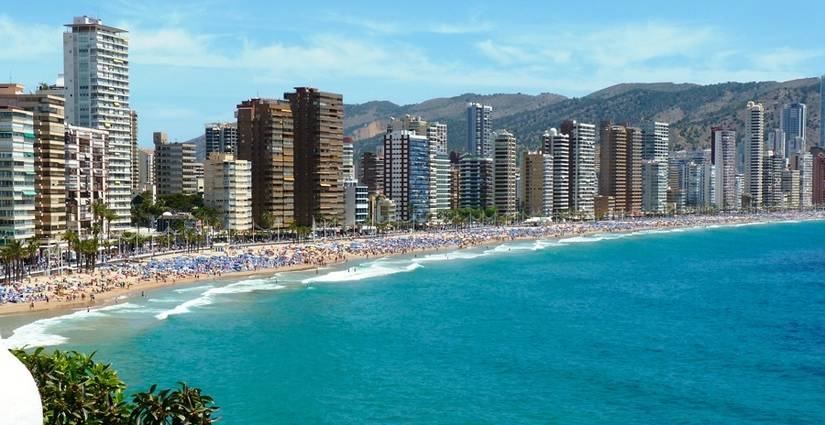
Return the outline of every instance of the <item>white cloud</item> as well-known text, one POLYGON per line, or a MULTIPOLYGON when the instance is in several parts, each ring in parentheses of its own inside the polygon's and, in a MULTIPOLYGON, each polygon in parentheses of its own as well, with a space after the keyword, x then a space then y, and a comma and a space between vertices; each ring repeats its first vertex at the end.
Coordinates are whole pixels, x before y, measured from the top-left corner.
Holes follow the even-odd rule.
POLYGON ((481 21, 474 17, 466 21, 444 22, 431 22, 427 20, 412 19, 408 22, 393 21, 387 20, 375 20, 361 17, 357 17, 335 13, 327 13, 325 19, 329 21, 360 28, 365 29, 370 32, 386 34, 394 34, 429 33, 447 35, 470 34, 490 31, 494 29, 494 25, 487 21, 481 21))
POLYGON ((0 50, 0 59, 8 60, 36 62, 42 60, 42 56, 58 54, 62 51, 62 28, 21 22, 10 18, 5 15, 0 15, 0 42, 2 46, 0 50))

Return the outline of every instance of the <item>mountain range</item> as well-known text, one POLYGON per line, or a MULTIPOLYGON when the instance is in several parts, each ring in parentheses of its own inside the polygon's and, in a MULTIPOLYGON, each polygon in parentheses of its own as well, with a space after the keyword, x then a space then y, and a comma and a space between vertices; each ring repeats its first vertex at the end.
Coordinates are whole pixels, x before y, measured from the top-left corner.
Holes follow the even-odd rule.
POLYGON ((356 143, 356 152, 373 149, 379 142, 390 117, 401 117, 406 114, 419 115, 428 120, 445 122, 448 126, 448 142, 450 150, 463 151, 466 143, 466 102, 479 102, 493 106, 493 128, 510 130, 517 137, 520 147, 533 150, 539 146, 541 133, 550 128, 558 127, 563 120, 570 119, 597 124, 603 120, 638 125, 652 120, 671 123, 671 147, 675 150, 708 147, 711 126, 721 126, 736 130, 740 140, 745 134, 746 103, 751 99, 765 104, 766 111, 766 125, 768 129, 778 127, 783 103, 800 102, 808 104, 807 136, 809 145, 818 141, 818 132, 821 121, 820 110, 819 78, 807 78, 781 82, 731 82, 707 85, 664 83, 636 83, 615 85, 579 98, 568 98, 559 94, 543 93, 538 95, 516 94, 479 95, 470 93, 448 98, 431 99, 417 104, 399 105, 386 101, 377 101, 345 105, 344 133, 352 136, 356 143))

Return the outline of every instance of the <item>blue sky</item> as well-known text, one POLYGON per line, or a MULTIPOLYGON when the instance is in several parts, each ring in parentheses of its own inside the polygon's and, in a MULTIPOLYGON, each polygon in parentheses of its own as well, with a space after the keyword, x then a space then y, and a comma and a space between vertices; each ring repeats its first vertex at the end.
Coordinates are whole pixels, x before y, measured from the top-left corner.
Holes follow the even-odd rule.
POLYGON ((425 1, 407 2, 238 0, 234 1, 113 0, 96 2, 47 0, 24 2, 9 1, 0 11, 0 78, 25 83, 29 88, 42 81, 52 82, 62 70, 62 25, 79 15, 91 15, 130 31, 132 102, 140 117, 140 144, 150 146, 152 131, 168 131, 172 140, 182 141, 200 134, 205 122, 233 119, 234 106, 249 97, 279 97, 293 86, 309 85, 343 94, 346 103, 382 100, 405 103, 464 93, 551 92, 578 97, 610 85, 625 82, 653 82, 664 81, 704 83, 731 81, 784 80, 821 75, 825 70, 825 8, 820 1, 799 0, 791 3, 756 1, 703 1, 675 2, 653 1, 607 2, 509 1, 469 2, 425 1))

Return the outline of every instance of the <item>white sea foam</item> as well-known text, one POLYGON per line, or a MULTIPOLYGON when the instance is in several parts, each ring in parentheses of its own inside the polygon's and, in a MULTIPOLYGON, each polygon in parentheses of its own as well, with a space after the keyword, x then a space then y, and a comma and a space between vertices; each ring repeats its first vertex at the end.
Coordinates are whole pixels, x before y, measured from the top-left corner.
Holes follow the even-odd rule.
POLYGON ((255 291, 275 290, 284 288, 284 286, 280 285, 269 279, 251 279, 219 287, 213 287, 209 286, 207 290, 201 293, 199 297, 186 301, 170 309, 158 313, 155 317, 159 320, 165 320, 170 316, 183 314, 191 312, 192 308, 200 307, 213 304, 217 296, 231 294, 247 293, 255 291))
POLYGON ((414 259, 415 262, 421 263, 426 262, 447 261, 451 260, 472 259, 481 257, 487 255, 487 253, 478 251, 454 250, 456 251, 449 251, 444 253, 430 254, 423 257, 414 259))
POLYGON ((327 273, 323 275, 310 278, 303 280, 302 283, 326 282, 337 282, 354 281, 383 276, 404 272, 409 272, 421 267, 420 263, 413 260, 401 261, 390 261, 378 260, 369 263, 365 263, 354 267, 327 273))
POLYGON ((174 292, 179 293, 184 293, 191 292, 208 289, 213 288, 213 286, 211 285, 201 285, 203 286, 188 287, 174 290, 174 292))
POLYGON ((588 236, 579 236, 562 239, 558 241, 563 244, 580 243, 588 243, 597 242, 605 240, 613 240, 622 238, 627 236, 627 234, 621 233, 616 233, 612 234, 606 233, 601 234, 597 234, 588 236))

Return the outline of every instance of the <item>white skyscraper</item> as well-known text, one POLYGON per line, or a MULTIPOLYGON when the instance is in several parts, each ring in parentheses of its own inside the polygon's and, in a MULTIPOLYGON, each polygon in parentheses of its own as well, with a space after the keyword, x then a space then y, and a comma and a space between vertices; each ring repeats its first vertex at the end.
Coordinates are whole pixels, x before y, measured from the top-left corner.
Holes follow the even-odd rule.
POLYGON ((643 161, 643 186, 642 194, 644 211, 660 213, 666 211, 668 181, 669 177, 669 123, 654 122, 643 126, 643 160, 648 162, 646 172, 644 169, 645 165, 643 161), (659 179, 654 182, 649 179, 659 179))
POLYGON ((711 159, 712 163, 716 169, 715 186, 714 194, 716 207, 723 210, 734 210, 737 204, 735 189, 736 177, 736 133, 732 130, 728 130, 718 127, 711 128, 711 159))
POLYGON ((132 166, 132 146, 131 117, 129 105, 129 74, 128 41, 124 30, 106 25, 99 19, 84 16, 74 18, 72 23, 67 25, 68 31, 63 34, 64 50, 64 77, 66 97, 65 110, 67 124, 104 130, 108 132, 107 158, 108 165, 107 204, 119 217, 111 224, 117 228, 127 227, 130 221, 132 166))
POLYGON ((492 132, 492 107, 478 103, 467 103, 468 138, 467 152, 471 154, 486 157, 491 157, 492 153, 492 132))
POLYGON ((354 160, 353 155, 354 155, 353 148, 353 141, 351 137, 344 137, 342 147, 342 174, 344 180, 354 180, 355 178, 354 160))
POLYGON ((595 150, 596 130, 594 124, 580 123, 576 121, 564 121, 561 131, 569 136, 569 211, 571 215, 584 219, 592 219, 595 215, 595 206, 594 201, 597 186, 595 162, 595 150))
POLYGON ((569 157, 570 147, 569 136, 560 132, 557 128, 552 128, 543 134, 543 140, 542 153, 552 155, 553 165, 552 173, 553 179, 553 215, 557 217, 561 215, 565 215, 569 210, 569 157))
POLYGON ((430 212, 433 218, 436 218, 440 212, 449 210, 450 204, 450 165, 447 147, 447 125, 443 123, 435 122, 429 125, 427 129, 427 137, 429 142, 430 158, 430 212))
POLYGON ((747 105, 748 114, 746 124, 745 153, 744 182, 744 193, 748 198, 750 203, 749 206, 753 208, 758 208, 762 206, 763 198, 762 196, 763 190, 762 180, 763 176, 763 156, 765 124, 764 117, 764 109, 763 104, 749 101, 747 105))

